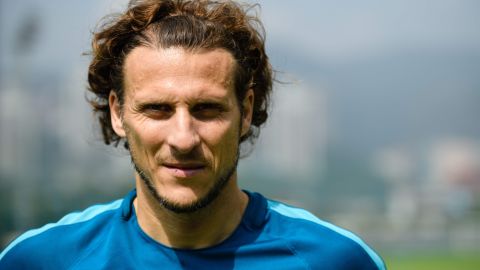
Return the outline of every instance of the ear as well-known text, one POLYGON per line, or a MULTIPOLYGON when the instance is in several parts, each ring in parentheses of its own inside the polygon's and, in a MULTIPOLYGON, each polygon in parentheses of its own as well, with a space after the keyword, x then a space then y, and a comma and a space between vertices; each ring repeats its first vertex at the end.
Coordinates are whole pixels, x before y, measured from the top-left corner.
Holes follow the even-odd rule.
POLYGON ((254 93, 252 89, 249 89, 245 95, 245 97, 242 103, 243 112, 242 119, 241 136, 243 136, 249 132, 250 128, 252 119, 253 111, 254 97, 254 93))
POLYGON ((111 121, 112 127, 116 134, 121 137, 125 137, 126 135, 123 125, 123 121, 121 111, 121 107, 117 94, 112 90, 109 95, 109 102, 111 121))

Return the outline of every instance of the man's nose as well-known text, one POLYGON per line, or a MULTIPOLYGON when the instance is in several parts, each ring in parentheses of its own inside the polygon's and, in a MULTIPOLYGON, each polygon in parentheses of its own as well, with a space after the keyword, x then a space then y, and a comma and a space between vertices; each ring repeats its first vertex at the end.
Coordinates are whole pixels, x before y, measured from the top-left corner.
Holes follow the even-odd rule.
POLYGON ((199 136, 194 125, 194 120, 191 115, 187 110, 178 110, 172 118, 172 124, 171 129, 168 136, 167 143, 173 148, 180 153, 186 153, 190 152, 199 144, 200 140, 199 136))

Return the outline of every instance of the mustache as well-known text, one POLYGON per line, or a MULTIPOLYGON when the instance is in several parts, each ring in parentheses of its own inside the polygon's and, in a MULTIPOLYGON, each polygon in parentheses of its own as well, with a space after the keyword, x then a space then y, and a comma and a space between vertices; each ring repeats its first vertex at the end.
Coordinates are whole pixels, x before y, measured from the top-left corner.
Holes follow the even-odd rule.
POLYGON ((163 162, 172 163, 199 163, 208 164, 208 161, 201 150, 196 148, 191 150, 192 151, 184 153, 177 151, 173 149, 170 149, 170 151, 167 156, 166 154, 163 159, 162 156, 159 156, 159 160, 163 162))

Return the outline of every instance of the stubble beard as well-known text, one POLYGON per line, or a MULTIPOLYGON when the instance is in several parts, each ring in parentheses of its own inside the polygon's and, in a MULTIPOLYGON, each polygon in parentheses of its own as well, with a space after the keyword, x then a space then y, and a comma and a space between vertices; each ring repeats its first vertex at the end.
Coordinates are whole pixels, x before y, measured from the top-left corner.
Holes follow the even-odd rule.
POLYGON ((127 148, 130 153, 132 163, 135 170, 138 174, 141 180, 147 188, 151 196, 156 200, 158 204, 166 209, 178 214, 187 213, 193 213, 205 208, 211 204, 221 193, 236 171, 240 155, 241 131, 243 115, 243 111, 240 109, 240 116, 239 127, 237 135, 235 154, 233 162, 231 164, 227 164, 227 168, 215 179, 214 184, 207 193, 206 195, 188 204, 182 204, 170 200, 159 193, 152 180, 145 172, 145 171, 136 160, 134 151, 132 149, 128 139, 128 132, 129 128, 125 125, 124 128, 127 132, 126 142, 127 148))
POLYGON ((182 204, 173 201, 160 194, 151 178, 146 174, 144 169, 142 169, 136 159, 134 154, 130 148, 130 152, 131 160, 135 170, 138 174, 140 178, 147 188, 151 196, 156 200, 158 204, 166 209, 178 214, 185 213, 193 213, 205 208, 213 202, 220 194, 231 179, 237 168, 239 157, 239 145, 237 145, 235 157, 233 161, 214 181, 214 183, 206 195, 188 204, 182 204))

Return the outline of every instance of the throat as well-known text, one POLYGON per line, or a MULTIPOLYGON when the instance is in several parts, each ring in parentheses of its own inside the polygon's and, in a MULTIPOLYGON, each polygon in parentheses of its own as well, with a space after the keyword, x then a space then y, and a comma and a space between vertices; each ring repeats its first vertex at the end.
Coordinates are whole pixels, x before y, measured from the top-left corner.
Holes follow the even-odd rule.
POLYGON ((162 207, 146 194, 137 188, 137 197, 134 201, 134 205, 140 227, 146 234, 158 242, 168 247, 186 249, 196 249, 209 247, 221 243, 233 233, 240 223, 248 203, 248 196, 244 192, 237 188, 231 191, 227 187, 209 206, 192 213, 176 213, 162 207))

